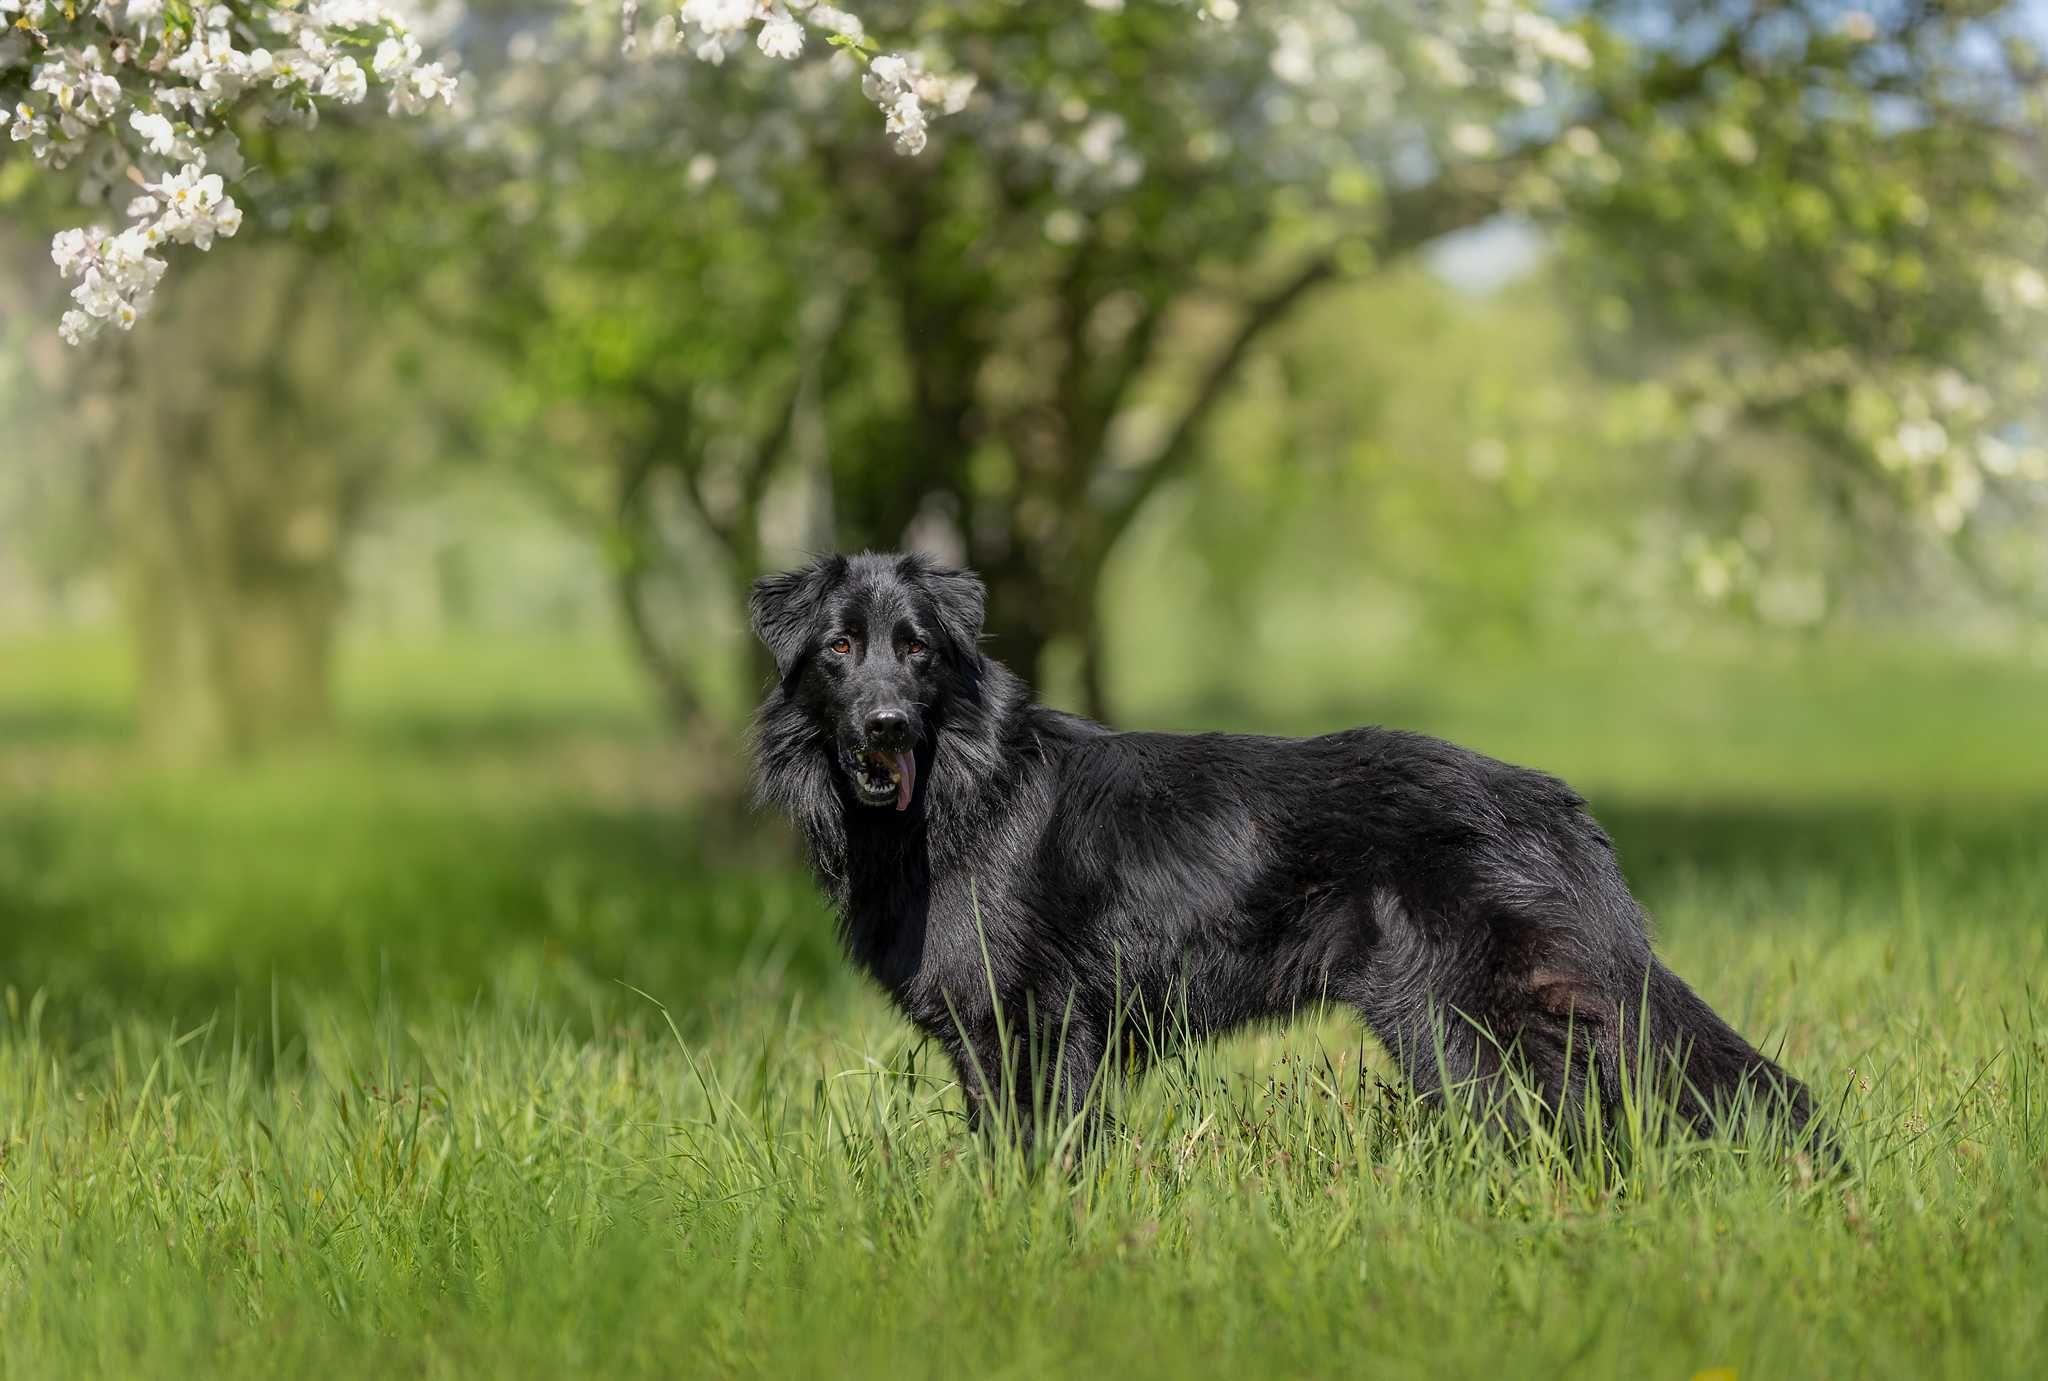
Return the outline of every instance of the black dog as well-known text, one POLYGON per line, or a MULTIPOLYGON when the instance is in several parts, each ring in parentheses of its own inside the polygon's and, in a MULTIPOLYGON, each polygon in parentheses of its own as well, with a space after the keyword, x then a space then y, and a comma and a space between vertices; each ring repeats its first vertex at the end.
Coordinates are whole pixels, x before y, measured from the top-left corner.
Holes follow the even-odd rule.
POLYGON ((1609 840, 1574 792, 1557 780, 1415 734, 1367 728, 1310 739, 1118 732, 1032 703, 1022 681, 978 650, 985 591, 975 576, 913 555, 835 556, 755 584, 751 619, 779 671, 756 723, 757 790, 800 826, 850 953, 953 1058, 975 1125, 1005 1120, 1028 1142, 1038 1118, 1076 1115, 1105 1059, 1138 1061, 1175 1041, 1337 1000, 1356 1008, 1423 1094, 1462 1093, 1503 1125, 1518 1121, 1502 1075, 1515 1064, 1555 1112, 1581 1113, 1589 1086, 1611 1110, 1627 1078, 1664 1086, 1677 1115, 1702 1130, 1758 1101, 1775 1105, 1795 1130, 1812 1117, 1808 1090, 1743 1040, 1655 957, 1609 840))

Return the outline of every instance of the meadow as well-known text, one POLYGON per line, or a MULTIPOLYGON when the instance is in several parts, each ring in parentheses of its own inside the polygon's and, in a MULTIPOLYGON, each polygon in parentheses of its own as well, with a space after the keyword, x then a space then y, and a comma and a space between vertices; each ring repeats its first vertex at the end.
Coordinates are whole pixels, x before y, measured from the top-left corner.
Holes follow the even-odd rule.
POLYGON ((355 651, 345 667, 345 726, 331 750, 240 770, 171 775, 134 759, 118 649, 90 636, 0 646, 0 1374, 9 1378, 190 1375, 1253 1376, 2031 1377, 2048 1362, 2048 663, 1891 648, 1820 644, 1763 655, 1617 649, 1356 670, 1263 668, 1264 700, 1228 683, 1201 697, 1134 680, 1132 723, 1304 731, 1373 719, 1430 731, 1570 776, 1609 825, 1670 961, 1737 1025, 1815 1086, 1850 1151, 1848 1178, 1742 1145, 1615 1137, 1601 1156, 1502 1145, 1409 1099, 1355 1023, 1334 1015, 1188 1052, 1111 1097, 1119 1131, 1050 1174, 967 1135, 946 1069, 838 960, 828 918, 779 827, 735 804, 732 762, 668 740, 615 649, 488 641, 355 651))

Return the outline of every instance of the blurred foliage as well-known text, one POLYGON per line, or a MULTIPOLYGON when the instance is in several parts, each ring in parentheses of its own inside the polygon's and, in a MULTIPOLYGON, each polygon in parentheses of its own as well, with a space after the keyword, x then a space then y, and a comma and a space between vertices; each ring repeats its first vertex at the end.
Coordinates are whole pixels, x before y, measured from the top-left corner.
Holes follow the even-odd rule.
POLYGON ((1806 3, 1369 6, 1305 0, 1250 8, 1229 27, 1162 0, 1088 6, 901 3, 866 6, 868 26, 979 85, 916 159, 891 153, 856 85, 819 63, 698 65, 666 53, 619 54, 614 15, 495 5, 460 31, 469 94, 459 116, 407 130, 250 131, 247 140, 271 225, 349 276, 406 381, 360 417, 408 409, 450 459, 489 459, 601 546, 633 644, 681 719, 744 704, 736 592, 758 569, 825 546, 918 544, 972 562, 992 579, 994 649, 1093 710, 1109 700, 1099 589, 1161 494, 1185 494, 1205 565, 1241 577, 1218 594, 1243 606, 1275 550, 1315 551, 1396 619, 1478 610, 1528 631, 1588 618, 1656 624, 1689 593, 1798 626, 1855 602, 1967 581, 1996 596, 2041 589, 2041 360, 2040 66, 2023 7, 1806 3), (1467 308, 1407 270, 1443 240, 1509 226, 1549 247, 1552 268, 1501 303, 1467 308))
POLYGON ((1326 583, 1332 598, 1365 608, 1383 644, 1476 637, 1531 646, 1621 632, 1673 648, 1689 638, 1731 638, 1750 622, 1811 633, 1821 627, 1916 629, 1933 638, 1998 638, 2028 627, 2048 584, 2039 507, 2020 500, 1952 538, 1894 506, 1843 512, 1844 459, 1810 435, 1737 415, 1704 436, 1664 424, 1669 390, 1582 344, 1575 269, 1556 259, 1509 287, 1476 299, 1415 268, 1338 290, 1308 309, 1255 360, 1213 429, 1209 459, 1167 514, 1135 536, 1118 580, 1179 583, 1160 570, 1199 571, 1203 599, 1250 626, 1295 581, 1326 583), (1972 554, 1995 545, 2003 521, 2020 549, 2009 573, 1990 581, 1972 554))
MULTIPOLYGON (((441 186, 411 222, 378 208, 412 272, 423 244, 446 250, 418 296, 444 325, 494 342, 521 382, 497 423, 521 438, 527 460, 609 525, 627 610, 679 708, 704 695, 662 614, 664 589, 738 583, 805 548, 920 543, 968 560, 992 578, 997 651, 1029 669, 1063 648, 1083 704, 1105 704, 1096 594, 1107 560, 1152 497, 1219 449, 1214 411, 1296 307, 1348 279, 1384 272, 1443 235, 1517 212, 1554 233, 1609 372, 1662 391, 1624 393, 1639 457, 1704 445, 1714 460, 1768 431, 1780 462, 1883 500, 1846 516, 1952 531, 1995 490, 2039 494, 2041 452, 2020 408, 2037 396, 2040 235, 2027 133, 2038 126, 2038 68, 2010 11, 1845 11, 1833 5, 1594 6, 1525 32, 1512 7, 1263 6, 1232 28, 1195 24, 1183 6, 1060 7, 990 4, 871 6, 876 30, 913 33, 936 66, 975 74, 978 94, 916 160, 893 157, 856 118, 846 91, 737 64, 728 72, 628 60, 555 34, 545 62, 511 63, 481 119, 490 158, 452 157, 449 175, 478 192, 473 218, 450 218, 441 186)), ((1739 582, 1749 602, 1809 609, 1813 592, 1763 594, 1765 575, 1706 545, 1686 552, 1708 593, 1739 582)), ((1514 486, 1566 459, 1566 427, 1551 426, 1546 455, 1476 461, 1514 486)), ((1263 461, 1319 464, 1327 454, 1288 448, 1263 461)), ((1501 372, 1502 409, 1522 374, 1501 372)))

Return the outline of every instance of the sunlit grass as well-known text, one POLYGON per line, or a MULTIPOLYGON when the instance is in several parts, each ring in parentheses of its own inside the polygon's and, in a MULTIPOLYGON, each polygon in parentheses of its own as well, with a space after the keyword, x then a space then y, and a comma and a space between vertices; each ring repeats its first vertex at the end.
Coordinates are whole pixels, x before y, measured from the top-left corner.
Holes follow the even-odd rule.
MULTIPOLYGON (((1048 1174, 967 1135, 950 1073, 836 957, 827 915, 772 828, 655 788, 671 765, 601 669, 505 693, 539 707, 510 714, 412 689, 487 663, 545 682, 548 659, 504 649, 373 676, 340 748, 246 773, 164 776, 126 758, 113 693, 106 723, 57 734, 99 766, 0 788, 0 1375, 1177 1375, 1463 1375, 2024 1376, 2048 1364, 2048 783, 2024 668, 1978 676, 1842 662, 1803 681, 1729 678, 1621 715, 1575 671, 1519 673, 1526 717, 1438 679, 1403 692, 1438 727, 1499 725, 1495 752, 1547 742, 1561 771, 1598 767, 1595 793, 1672 965, 1815 1088, 1850 1151, 1849 1178, 1731 1144, 1616 1140, 1613 1155, 1570 1155, 1542 1140, 1512 1151, 1459 1119, 1414 1106, 1356 1023, 1332 1014, 1188 1052, 1107 1096, 1116 1126, 1048 1174), (1734 765, 1714 789, 1692 791, 1670 774, 1726 742, 1734 765), (2004 735, 2005 760, 1940 758, 1926 744, 1957 744, 1968 734, 2004 735), (1831 699, 1806 706, 1796 686, 1826 683, 1831 699)), ((0 697, 22 723, 108 672, 53 661, 30 681, 9 662, 0 697)), ((1298 728, 1293 710, 1235 704, 1226 713, 1298 728)), ((29 733, 0 750, 31 757, 51 744, 29 733)))
POLYGON ((1616 1374, 1683 1374, 1718 1364, 1760 1375, 2025 1375, 2042 1354, 2038 1275, 2047 1262, 2041 1009, 2023 993, 2006 1006, 1997 976, 1956 965, 1986 1007, 1981 1020, 1953 1021, 1946 995, 1838 959, 1823 1016, 1861 990, 1884 987, 1891 1001, 1861 1032, 1808 1039, 1800 1065, 1829 1079, 1857 1173, 1847 1185, 1726 1145, 1651 1144, 1623 1162, 1562 1156, 1541 1143, 1512 1154, 1456 1118, 1430 1113, 1379 1081, 1379 1061, 1337 1022, 1243 1040, 1172 1063, 1116 1105, 1119 1128, 1064 1173, 1041 1173, 963 1132, 942 1071, 866 1001, 747 1005, 685 1041, 643 1012, 585 1038, 513 1006, 452 1007, 412 1022, 386 1008, 324 1023, 279 1051, 221 1018, 187 1031, 117 1026, 81 1048, 52 1047, 37 1035, 38 1003, 11 1000, 0 1064, 7 1141, 3 1359, 9 1374, 295 1373, 391 1366, 431 1374, 601 1372, 913 1375, 1114 1368, 1139 1374, 1482 1374, 1584 1368, 1616 1374))

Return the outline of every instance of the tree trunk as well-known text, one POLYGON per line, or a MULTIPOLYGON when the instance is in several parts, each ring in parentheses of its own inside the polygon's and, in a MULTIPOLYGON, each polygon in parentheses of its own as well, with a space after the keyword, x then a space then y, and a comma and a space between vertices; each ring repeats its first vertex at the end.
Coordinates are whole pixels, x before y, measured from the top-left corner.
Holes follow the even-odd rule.
MULTIPOLYGON (((1007 561, 987 563, 981 571, 990 588, 985 650, 1027 680, 1040 695, 1069 702, 1090 718, 1107 723, 1112 714, 1104 677, 1105 650, 1099 627, 1099 565, 1078 566, 1043 553, 1020 552, 1007 561), (1073 683, 1051 681, 1046 655, 1057 646, 1075 656, 1073 683)), ((977 562, 970 550, 970 564, 977 562)))
POLYGON ((1045 655, 1053 640, 1046 632, 1028 621, 1005 616, 996 597, 992 595, 982 651, 1000 662, 1030 683, 1035 693, 1042 691, 1045 655))
POLYGON ((335 601, 312 580, 251 590, 195 591, 188 582, 167 582, 144 562, 130 560, 127 608, 136 648, 139 728, 145 745, 159 757, 188 762, 249 755, 325 732, 332 724, 331 672, 335 639, 335 601))
POLYGON ((149 749, 182 762, 249 754, 323 733, 334 721, 331 676, 344 591, 346 542, 390 461, 386 397, 375 392, 377 352, 355 331, 365 320, 341 284, 315 291, 311 260, 286 254, 237 255, 234 274, 196 272, 174 301, 135 334, 185 328, 189 349, 136 349, 106 361, 95 442, 109 462, 114 549, 136 654, 139 728, 149 749))
POLYGON ((1101 616, 1095 590, 1091 590, 1089 596, 1091 613, 1082 629, 1078 675, 1083 714, 1099 722, 1108 723, 1111 718, 1111 706, 1106 684, 1106 644, 1102 633, 1101 616))
MULTIPOLYGON (((245 504, 230 504, 210 466, 177 464, 162 445, 144 439, 128 447, 117 480, 115 512, 123 591, 136 653, 139 727, 146 747, 163 757, 186 762, 245 755, 318 735, 333 723, 331 676, 343 587, 338 515, 309 496, 250 512, 245 504)), ((280 485, 291 485, 289 472, 279 473, 280 485)))

